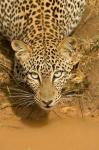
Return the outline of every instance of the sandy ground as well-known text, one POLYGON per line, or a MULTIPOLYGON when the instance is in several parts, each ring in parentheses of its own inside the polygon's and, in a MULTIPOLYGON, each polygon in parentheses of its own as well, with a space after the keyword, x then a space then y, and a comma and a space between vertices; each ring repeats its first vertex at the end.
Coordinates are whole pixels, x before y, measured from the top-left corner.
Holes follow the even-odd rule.
POLYGON ((70 83, 68 83, 64 92, 68 90, 74 91, 74 96, 68 96, 64 95, 61 105, 60 103, 53 111, 48 114, 44 112, 40 109, 35 107, 36 108, 19 108, 11 107, 11 101, 9 101, 9 97, 10 93, 9 88, 7 85, 11 84, 12 80, 11 70, 13 65, 12 61, 13 57, 13 53, 10 51, 7 43, 3 41, 0 42, 0 85, 1 89, 6 86, 7 96, 4 89, 0 91, 0 150, 56 150, 54 149, 60 150, 60 149, 64 150, 68 149, 69 150, 99 150, 99 133, 98 135, 99 129, 99 0, 89 0, 86 9, 83 19, 81 23, 75 32, 74 35, 77 46, 80 51, 82 51, 83 56, 78 66, 76 78, 70 83))

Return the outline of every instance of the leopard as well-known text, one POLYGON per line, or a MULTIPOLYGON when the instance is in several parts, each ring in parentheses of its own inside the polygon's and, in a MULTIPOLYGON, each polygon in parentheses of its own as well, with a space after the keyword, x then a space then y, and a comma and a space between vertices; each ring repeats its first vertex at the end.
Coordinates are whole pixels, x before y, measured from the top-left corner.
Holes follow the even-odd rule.
POLYGON ((27 98, 27 105, 31 105, 35 102, 41 108, 48 111, 56 107, 56 106, 61 100, 62 90, 67 83, 72 77, 72 70, 74 66, 77 62, 76 59, 77 55, 75 50, 72 45, 72 43, 69 38, 75 30, 79 24, 82 18, 85 8, 86 4, 86 0, 0 0, 0 34, 6 38, 10 42, 12 49, 14 52, 14 65, 13 69, 14 73, 14 76, 18 82, 23 83, 23 87, 25 85, 30 88, 33 93, 33 98, 27 98))

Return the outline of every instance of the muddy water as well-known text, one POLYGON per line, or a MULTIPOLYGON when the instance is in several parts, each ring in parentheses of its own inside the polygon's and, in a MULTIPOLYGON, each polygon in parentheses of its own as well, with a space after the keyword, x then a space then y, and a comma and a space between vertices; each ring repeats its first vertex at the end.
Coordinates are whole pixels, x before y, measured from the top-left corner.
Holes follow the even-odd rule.
POLYGON ((31 121, 25 121, 23 122, 19 120, 21 119, 12 118, 3 120, 3 125, 1 122, 0 127, 0 150, 99 150, 99 121, 88 120, 80 118, 79 119, 73 118, 67 118, 63 119, 55 117, 53 117, 48 119, 48 120, 44 122, 40 121, 35 122, 31 121))

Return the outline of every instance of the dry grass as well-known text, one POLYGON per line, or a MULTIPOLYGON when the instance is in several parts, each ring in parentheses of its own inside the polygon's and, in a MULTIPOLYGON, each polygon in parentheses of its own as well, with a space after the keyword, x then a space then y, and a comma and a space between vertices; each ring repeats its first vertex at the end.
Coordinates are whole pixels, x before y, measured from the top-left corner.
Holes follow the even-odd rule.
POLYGON ((91 13, 91 14, 96 16, 99 15, 99 0, 87 0, 87 8, 91 13))
POLYGON ((87 4, 86 7, 86 11, 84 19, 84 23, 85 23, 90 19, 94 17, 99 16, 99 0, 86 0, 87 4))

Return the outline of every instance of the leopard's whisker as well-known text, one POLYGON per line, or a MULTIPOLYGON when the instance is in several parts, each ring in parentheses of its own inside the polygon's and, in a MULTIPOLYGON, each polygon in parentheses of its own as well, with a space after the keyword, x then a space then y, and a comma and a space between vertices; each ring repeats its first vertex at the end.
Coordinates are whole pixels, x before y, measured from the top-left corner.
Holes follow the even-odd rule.
POLYGON ((27 101, 26 100, 22 101, 13 102, 12 105, 24 105, 22 106, 29 104, 34 104, 36 102, 34 101, 31 102, 31 99, 27 101))
POLYGON ((57 116, 57 117, 62 119, 62 117, 54 110, 51 111, 57 116))
POLYGON ((30 104, 30 102, 24 107, 29 107, 33 105, 34 103, 35 105, 35 102, 31 102, 30 104))
POLYGON ((25 98, 31 97, 32 99, 33 95, 29 95, 19 94, 12 94, 8 96, 12 98, 16 98, 27 97, 25 98))
POLYGON ((11 91, 10 96, 33 96, 33 94, 31 93, 24 93, 20 92, 22 93, 18 92, 12 92, 11 91))
POLYGON ((15 88, 9 87, 9 90, 22 92, 24 93, 28 93, 26 94, 30 93, 30 92, 17 88, 15 88))
POLYGON ((13 100, 17 102, 22 102, 32 100, 30 101, 34 101, 36 100, 31 98, 31 97, 27 99, 28 98, 22 97, 24 98, 19 99, 21 98, 13 100))
POLYGON ((22 96, 18 95, 11 95, 8 97, 15 98, 30 98, 31 97, 32 99, 32 95, 20 95, 22 96))

